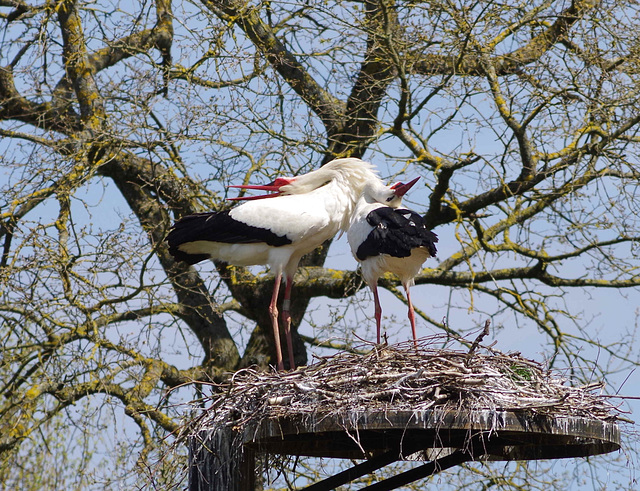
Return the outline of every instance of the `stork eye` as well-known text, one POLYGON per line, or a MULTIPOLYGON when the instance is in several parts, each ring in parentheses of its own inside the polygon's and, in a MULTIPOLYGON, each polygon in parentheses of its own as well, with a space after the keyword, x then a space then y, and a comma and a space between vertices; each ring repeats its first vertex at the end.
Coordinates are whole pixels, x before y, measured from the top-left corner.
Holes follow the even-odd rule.
POLYGON ((391 202, 393 200, 395 196, 389 196, 386 200, 386 202, 391 202))

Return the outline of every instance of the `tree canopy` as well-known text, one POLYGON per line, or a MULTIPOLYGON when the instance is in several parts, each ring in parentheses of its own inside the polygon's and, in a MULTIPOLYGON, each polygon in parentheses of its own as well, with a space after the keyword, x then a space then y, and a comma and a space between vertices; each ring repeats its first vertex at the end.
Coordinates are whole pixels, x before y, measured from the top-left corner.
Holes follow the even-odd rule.
MULTIPOLYGON (((2 160, 0 208, 0 480, 27 489, 92 485, 130 479, 162 454, 185 409, 176 403, 197 397, 197 381, 222 381, 239 368, 273 362, 273 344, 267 308, 274 280, 260 268, 239 268, 220 263, 192 267, 173 261, 164 240, 174 220, 191 213, 228 208, 229 183, 266 183, 277 176, 307 172, 337 157, 354 156, 373 162, 386 180, 423 176, 406 201, 423 215, 440 238, 438 260, 430 260, 416 280, 414 298, 424 332, 467 333, 491 317, 495 339, 519 329, 536 339, 523 340, 576 380, 602 379, 617 384, 639 363, 634 321, 639 287, 640 74, 639 11, 636 3, 586 0, 507 2, 356 0, 285 2, 227 0, 194 2, 26 1, 0 1, 0 153, 2 160), (627 300, 624 314, 612 300, 614 292, 627 300), (33 468, 48 464, 56 472, 34 475, 33 468), (117 462, 104 472, 97 463, 117 462)), ((314 350, 355 349, 355 326, 372 323, 372 309, 359 307, 367 297, 355 264, 336 240, 304 258, 295 283, 292 309, 297 362, 306 364, 314 350)), ((385 276, 379 283, 401 299, 396 278, 385 276)), ((508 487, 489 468, 474 475, 508 487)), ((166 457, 166 475, 154 477, 170 483, 176 476, 166 457)), ((546 488, 543 478, 527 480, 529 488, 546 488)), ((398 326, 398 340, 407 339, 408 326, 398 326)))

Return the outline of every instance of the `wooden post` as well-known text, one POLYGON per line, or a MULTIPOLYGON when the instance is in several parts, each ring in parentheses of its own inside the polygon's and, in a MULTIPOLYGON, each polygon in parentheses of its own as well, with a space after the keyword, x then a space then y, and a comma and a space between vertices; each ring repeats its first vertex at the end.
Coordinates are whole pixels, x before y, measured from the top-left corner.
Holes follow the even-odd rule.
POLYGON ((263 488, 261 482, 256 480, 256 464, 255 451, 243 445, 242 436, 229 427, 225 426, 211 429, 201 430, 190 438, 189 445, 189 491, 255 491, 263 488))

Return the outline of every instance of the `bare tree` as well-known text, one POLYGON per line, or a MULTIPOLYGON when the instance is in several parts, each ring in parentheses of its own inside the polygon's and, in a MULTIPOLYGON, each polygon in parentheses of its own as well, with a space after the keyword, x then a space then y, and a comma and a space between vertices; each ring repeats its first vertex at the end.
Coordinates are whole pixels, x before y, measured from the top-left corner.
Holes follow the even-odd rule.
MULTIPOLYGON (((0 3, 3 26, 0 56, 0 148, 3 162, 0 235, 0 335, 0 475, 5 482, 33 489, 62 482, 82 487, 99 478, 89 472, 103 458, 88 451, 106 428, 118 428, 124 414, 138 430, 125 430, 126 451, 108 458, 119 465, 102 478, 119 479, 137 465, 144 467, 180 422, 174 402, 194 394, 170 390, 201 380, 224 380, 230 372, 251 364, 266 366, 274 356, 267 308, 273 280, 261 272, 224 265, 190 267, 173 261, 163 240, 174 220, 189 213, 225 208, 228 182, 266 182, 277 175, 305 172, 339 156, 361 157, 376 163, 385 177, 422 175, 426 188, 410 196, 441 238, 440 257, 415 280, 418 285, 439 285, 455 293, 448 307, 491 315, 498 326, 534 325, 552 361, 562 366, 595 368, 584 347, 595 346, 603 353, 599 378, 639 364, 631 330, 622 330, 605 343, 578 318, 585 307, 563 301, 570 292, 615 289, 636 295, 639 283, 637 251, 640 229, 637 194, 640 115, 638 9, 634 2, 548 1, 518 2, 398 2, 391 0, 316 2, 243 2, 236 0, 170 3, 166 0, 123 6, 116 2, 82 3, 70 0, 44 4, 7 0, 0 3), (34 476, 28 468, 39 464, 33 448, 43 448, 57 468, 69 466, 79 473, 34 476)), ((324 269, 330 244, 306 258, 296 281, 292 311, 297 361, 305 364, 308 348, 332 343, 299 334, 297 328, 327 297, 347 303, 363 285, 355 269, 324 269)), ((470 327, 443 320, 445 311, 419 312, 432 328, 461 333, 470 327)), ((380 284, 398 296, 398 282, 386 276, 380 284)))

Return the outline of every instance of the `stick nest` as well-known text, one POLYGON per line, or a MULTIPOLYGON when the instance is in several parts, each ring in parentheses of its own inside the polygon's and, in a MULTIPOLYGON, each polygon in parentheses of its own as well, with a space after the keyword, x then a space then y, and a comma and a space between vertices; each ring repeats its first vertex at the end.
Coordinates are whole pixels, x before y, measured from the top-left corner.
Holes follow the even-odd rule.
POLYGON ((618 411, 602 396, 593 393, 604 386, 596 383, 578 387, 566 385, 567 380, 554 374, 538 362, 526 359, 518 354, 505 354, 490 348, 479 348, 477 343, 464 350, 438 349, 433 346, 444 344, 442 338, 431 338, 415 346, 411 343, 388 346, 374 346, 367 354, 343 353, 328 357, 320 357, 316 363, 285 372, 268 372, 251 369, 240 370, 207 401, 211 406, 187 426, 186 433, 193 435, 199 431, 222 426, 230 427, 237 431, 259 424, 266 419, 286 417, 298 418, 312 415, 329 416, 347 411, 418 411, 430 409, 524 411, 559 417, 582 417, 611 422, 618 420, 618 411))

